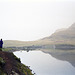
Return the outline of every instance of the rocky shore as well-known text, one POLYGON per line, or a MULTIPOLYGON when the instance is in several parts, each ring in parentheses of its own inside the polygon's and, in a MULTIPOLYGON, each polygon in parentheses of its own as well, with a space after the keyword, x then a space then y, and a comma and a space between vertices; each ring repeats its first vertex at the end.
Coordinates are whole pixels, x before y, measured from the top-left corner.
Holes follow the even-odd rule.
POLYGON ((22 64, 19 58, 16 57, 13 53, 2 51, 0 49, 0 75, 33 75, 29 67, 22 64))

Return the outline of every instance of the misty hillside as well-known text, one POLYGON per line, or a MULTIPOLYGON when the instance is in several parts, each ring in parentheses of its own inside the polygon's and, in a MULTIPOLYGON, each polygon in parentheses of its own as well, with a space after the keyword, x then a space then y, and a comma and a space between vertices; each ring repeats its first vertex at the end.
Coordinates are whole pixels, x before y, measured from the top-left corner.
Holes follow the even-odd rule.
POLYGON ((13 40, 15 41, 9 40, 4 41, 4 45, 5 47, 9 47, 10 45, 10 47, 14 46, 18 47, 16 46, 20 47, 21 46, 26 46, 39 45, 45 45, 58 44, 70 44, 75 45, 75 23, 73 24, 69 27, 70 28, 58 30, 50 36, 48 37, 46 37, 37 41, 27 41, 29 42, 21 41, 17 41, 13 40))
POLYGON ((75 22, 73 25, 66 29, 59 31, 57 31, 49 37, 45 38, 46 39, 61 40, 74 40, 75 38, 75 22))
POLYGON ((42 39, 43 40, 47 40, 51 41, 50 45, 51 43, 54 44, 70 44, 75 45, 75 23, 73 24, 69 27, 70 28, 64 29, 59 31, 59 30, 54 33, 50 36, 42 39))

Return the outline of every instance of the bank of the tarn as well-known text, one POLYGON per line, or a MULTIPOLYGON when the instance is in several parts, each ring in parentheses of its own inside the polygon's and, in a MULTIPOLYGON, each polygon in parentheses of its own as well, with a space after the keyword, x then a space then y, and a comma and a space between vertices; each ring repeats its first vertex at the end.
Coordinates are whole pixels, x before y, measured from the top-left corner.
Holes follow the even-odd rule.
POLYGON ((20 59, 16 57, 13 53, 5 52, 0 50, 0 75, 33 75, 31 71, 28 66, 23 65, 20 60, 20 59))

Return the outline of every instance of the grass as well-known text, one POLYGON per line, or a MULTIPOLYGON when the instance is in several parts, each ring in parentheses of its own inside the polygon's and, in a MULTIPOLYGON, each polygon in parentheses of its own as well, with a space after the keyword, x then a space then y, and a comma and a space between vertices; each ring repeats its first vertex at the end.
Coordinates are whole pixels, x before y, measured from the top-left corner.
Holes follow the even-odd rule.
MULTIPOLYGON (((0 56, 0 75, 8 75, 10 73, 6 74, 7 72, 6 68, 4 68, 7 64, 11 65, 8 67, 7 67, 9 71, 9 67, 11 66, 13 69, 9 72, 14 71, 12 72, 16 74, 14 75, 20 74, 18 75, 22 74, 20 75, 35 75, 33 74, 32 74, 31 69, 27 66, 21 63, 20 58, 18 58, 12 53, 6 52, 4 51, 9 51, 10 49, 9 50, 4 48, 0 50, 4 50, 0 52, 1 53, 0 56), (8 56, 5 56, 6 55, 8 56), (8 59, 7 60, 7 58, 8 58, 8 59), (8 61, 9 61, 9 62, 8 63, 8 61), (10 64, 11 63, 13 64, 10 64), (12 66, 13 66, 14 67, 12 67, 12 66), (5 73, 5 71, 6 71, 6 72, 5 73)), ((11 69, 11 68, 10 67, 10 69, 11 69)))
POLYGON ((9 51, 13 49, 11 48, 3 48, 0 50, 8 52, 9 51))

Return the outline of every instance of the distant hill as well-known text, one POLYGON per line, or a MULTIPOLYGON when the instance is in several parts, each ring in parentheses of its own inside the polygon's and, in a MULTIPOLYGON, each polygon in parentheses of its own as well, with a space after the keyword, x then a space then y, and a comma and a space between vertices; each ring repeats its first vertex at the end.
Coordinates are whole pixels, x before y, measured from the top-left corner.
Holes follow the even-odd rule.
POLYGON ((48 37, 46 37, 37 41, 27 41, 29 42, 22 41, 8 40, 4 41, 4 46, 7 47, 13 47, 11 46, 15 47, 14 46, 18 47, 22 46, 26 46, 39 45, 47 45, 60 44, 68 44, 75 45, 75 23, 73 24, 68 28, 66 29, 62 29, 58 30, 50 36, 48 37))
POLYGON ((19 47, 32 45, 32 42, 28 41, 29 42, 23 41, 11 40, 4 40, 4 47, 19 47))
POLYGON ((52 43, 59 44, 75 44, 75 23, 73 24, 68 28, 63 30, 57 31, 50 36, 42 39, 43 40, 49 40, 54 42, 52 43))
POLYGON ((75 22, 73 25, 68 28, 64 30, 58 31, 57 33, 57 31, 49 37, 45 38, 48 39, 56 39, 54 40, 61 39, 65 39, 63 40, 68 39, 72 39, 70 40, 75 39, 75 22))

